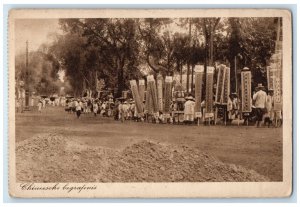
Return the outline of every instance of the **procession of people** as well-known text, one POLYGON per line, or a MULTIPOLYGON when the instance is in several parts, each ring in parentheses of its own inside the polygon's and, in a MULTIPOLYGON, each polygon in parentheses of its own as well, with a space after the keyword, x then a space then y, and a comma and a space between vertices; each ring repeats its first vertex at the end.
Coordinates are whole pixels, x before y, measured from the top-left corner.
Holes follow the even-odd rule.
MULTIPOLYGON (((240 111, 241 106, 241 101, 238 97, 236 92, 230 93, 226 105, 221 105, 214 102, 213 105, 214 111, 214 115, 209 121, 203 116, 205 113, 205 99, 201 103, 201 117, 196 115, 195 104, 195 98, 193 94, 189 94, 183 98, 179 98, 173 97, 170 106, 170 113, 167 114, 162 111, 155 113, 147 111, 144 106, 142 113, 138 113, 136 104, 133 98, 123 98, 125 97, 114 98, 111 93, 109 96, 101 98, 83 97, 74 98, 76 97, 67 98, 64 103, 60 102, 60 106, 64 106, 66 113, 75 114, 78 119, 82 116, 91 114, 95 117, 112 117, 114 120, 122 122, 129 121, 167 124, 179 124, 194 125, 199 124, 199 121, 206 125, 215 124, 236 125, 240 123, 246 125, 249 120, 258 127, 265 126, 269 127, 274 126, 274 118, 280 124, 282 124, 282 116, 281 111, 275 111, 274 106, 273 89, 266 89, 260 82, 253 93, 252 100, 252 112, 246 115, 240 111)), ((45 99, 41 99, 38 103, 38 112, 41 113, 46 103, 45 99)), ((48 106, 52 106, 50 102, 48 106)), ((145 106, 145 99, 143 102, 145 106)))

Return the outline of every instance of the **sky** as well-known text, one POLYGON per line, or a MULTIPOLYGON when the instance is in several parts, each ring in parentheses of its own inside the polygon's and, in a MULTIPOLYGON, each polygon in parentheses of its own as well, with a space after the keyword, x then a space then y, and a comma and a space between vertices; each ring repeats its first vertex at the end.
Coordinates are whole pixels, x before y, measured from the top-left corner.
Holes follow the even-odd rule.
POLYGON ((15 50, 16 54, 25 53, 26 47, 26 41, 28 41, 29 45, 29 51, 34 51, 38 49, 41 44, 51 42, 51 34, 55 33, 56 32, 60 32, 59 24, 58 23, 58 19, 18 19, 16 20, 15 21, 15 50))
MULTIPOLYGON (((46 19, 15 19, 15 54, 18 55, 26 52, 26 41, 28 41, 29 48, 29 52, 38 50, 39 47, 44 43, 51 43, 53 40, 52 35, 56 33, 62 34, 62 30, 60 28, 58 19, 50 19, 44 18, 46 19)), ((174 22, 162 28, 161 35, 165 31, 170 31, 171 34, 174 34, 175 32, 182 33, 188 33, 188 28, 183 28, 179 26, 179 20, 176 18, 174 22)), ((59 77, 63 82, 64 76, 64 72, 60 70, 59 77)))

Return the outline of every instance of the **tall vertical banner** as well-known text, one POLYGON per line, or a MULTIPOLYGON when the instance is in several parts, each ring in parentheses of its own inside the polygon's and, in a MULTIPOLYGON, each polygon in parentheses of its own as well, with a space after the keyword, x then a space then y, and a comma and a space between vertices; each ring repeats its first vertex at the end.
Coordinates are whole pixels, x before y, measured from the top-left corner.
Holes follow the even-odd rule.
POLYGON ((226 71, 226 66, 222 64, 218 68, 217 84, 216 93, 216 98, 215 102, 218 104, 224 103, 223 102, 223 100, 222 100, 224 96, 223 97, 224 85, 225 79, 226 73, 225 75, 226 71))
POLYGON ((140 79, 139 81, 139 85, 138 90, 139 88, 139 93, 142 103, 145 99, 145 80, 144 79, 140 79))
POLYGON ((281 93, 282 95, 281 86, 281 80, 280 75, 281 77, 280 70, 277 70, 276 78, 274 80, 274 110, 276 111, 280 111, 282 108, 282 98, 281 93))
POLYGON ((172 101, 172 76, 166 76, 165 81, 164 98, 164 102, 163 113, 166 114, 167 114, 171 112, 170 108, 172 101))
POLYGON ((275 111, 279 111, 282 110, 282 41, 278 40, 276 42, 275 54, 272 55, 271 60, 274 63, 271 63, 271 67, 273 65, 274 68, 276 68, 274 82, 274 109, 275 111))
POLYGON ((213 117, 214 113, 213 112, 213 81, 214 67, 207 66, 206 84, 206 92, 205 109, 205 118, 208 118, 213 117))
POLYGON ((157 89, 158 105, 158 109, 159 111, 163 111, 163 77, 159 74, 157 77, 157 89))
POLYGON ((153 108, 153 112, 156 113, 157 113, 159 109, 158 108, 158 104, 157 89, 154 77, 152 76, 154 75, 149 75, 147 78, 147 84, 149 85, 150 99, 150 105, 152 101, 153 108))
POLYGON ((153 106, 151 93, 149 84, 147 83, 146 99, 145 106, 145 112, 149 113, 150 114, 154 113, 153 112, 153 106))
POLYGON ((276 69, 272 63, 270 66, 267 66, 267 84, 268 90, 273 89, 274 91, 274 84, 276 76, 276 69))
POLYGON ((222 99, 222 103, 223 105, 227 105, 229 96, 230 94, 230 68, 228 67, 225 68, 224 79, 224 84, 222 96, 223 96, 222 99))
POLYGON ((138 88, 136 81, 137 80, 130 80, 130 84, 132 93, 135 103, 137 110, 138 113, 142 113, 143 112, 143 108, 142 104, 143 104, 140 98, 138 88))
POLYGON ((241 74, 241 98, 242 103, 241 110, 242 112, 246 112, 250 113, 251 111, 252 102, 251 95, 251 72, 249 71, 242 71, 241 74))
POLYGON ((201 111, 202 93, 202 87, 204 72, 204 66, 202 65, 196 65, 194 70, 195 72, 195 112, 196 118, 200 118, 201 116, 201 111))

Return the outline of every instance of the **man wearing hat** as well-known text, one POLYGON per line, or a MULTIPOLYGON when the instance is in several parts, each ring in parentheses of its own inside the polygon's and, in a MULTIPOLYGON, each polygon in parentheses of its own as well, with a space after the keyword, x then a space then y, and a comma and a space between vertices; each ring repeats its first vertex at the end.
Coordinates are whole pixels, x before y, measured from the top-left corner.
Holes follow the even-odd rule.
POLYGON ((257 123, 257 127, 260 127, 260 123, 261 123, 264 112, 266 108, 266 105, 267 95, 265 91, 263 91, 264 87, 260 82, 257 87, 257 91, 253 96, 254 105, 256 109, 257 123))
POLYGON ((195 111, 194 112, 195 106, 195 102, 194 104, 193 98, 190 94, 186 99, 187 100, 184 105, 184 120, 185 122, 190 124, 191 123, 194 121, 194 117, 195 111))

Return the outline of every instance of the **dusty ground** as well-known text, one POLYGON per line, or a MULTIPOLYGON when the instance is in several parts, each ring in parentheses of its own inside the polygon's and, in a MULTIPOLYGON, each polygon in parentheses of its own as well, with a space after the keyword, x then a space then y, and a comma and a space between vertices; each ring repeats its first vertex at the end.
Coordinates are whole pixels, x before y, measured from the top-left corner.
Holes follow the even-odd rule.
POLYGON ((246 181, 265 180, 278 181, 282 180, 282 128, 273 129, 238 126, 199 126, 165 125, 145 123, 137 123, 129 121, 122 124, 109 118, 94 117, 90 115, 84 115, 78 120, 74 115, 64 112, 63 108, 53 108, 49 107, 40 114, 36 112, 28 112, 16 115, 16 126, 17 156, 19 155, 17 163, 17 180, 38 180, 44 182, 51 182, 51 180, 71 181, 118 181, 122 180, 135 181, 142 181, 155 180, 160 181, 169 178, 165 181, 230 181, 235 180, 246 181), (67 171, 57 162, 57 158, 61 158, 61 163, 72 163, 67 171), (41 140, 45 140, 37 146, 28 145, 29 142, 41 140), (43 139, 42 133, 47 135, 52 134, 55 139, 43 139), (153 158, 148 156, 151 145, 154 149, 153 154, 153 158), (45 165, 47 169, 39 169, 38 163, 45 165), (42 152, 44 156, 42 160, 37 155, 42 152), (152 158, 159 159, 150 165, 152 158), (157 177, 149 172, 163 175, 157 177), (30 148, 32 153, 28 153, 26 146, 30 148), (145 175, 145 171, 147 176, 143 178, 139 175, 145 175), (208 170, 204 170, 204 162, 208 170), (141 148, 141 151, 137 151, 136 147, 141 148), (136 161, 137 157, 144 158, 136 161), (223 176, 216 173, 223 172, 223 176), (200 169, 202 173, 196 174, 200 169), (39 147, 46 150, 40 151, 39 147), (132 177, 126 177, 129 173, 132 177), (135 165, 137 170, 133 170, 135 165), (35 173, 27 172, 31 170, 35 173), (162 171, 166 173, 164 177, 162 171), (57 140, 61 140, 56 144, 57 140))

